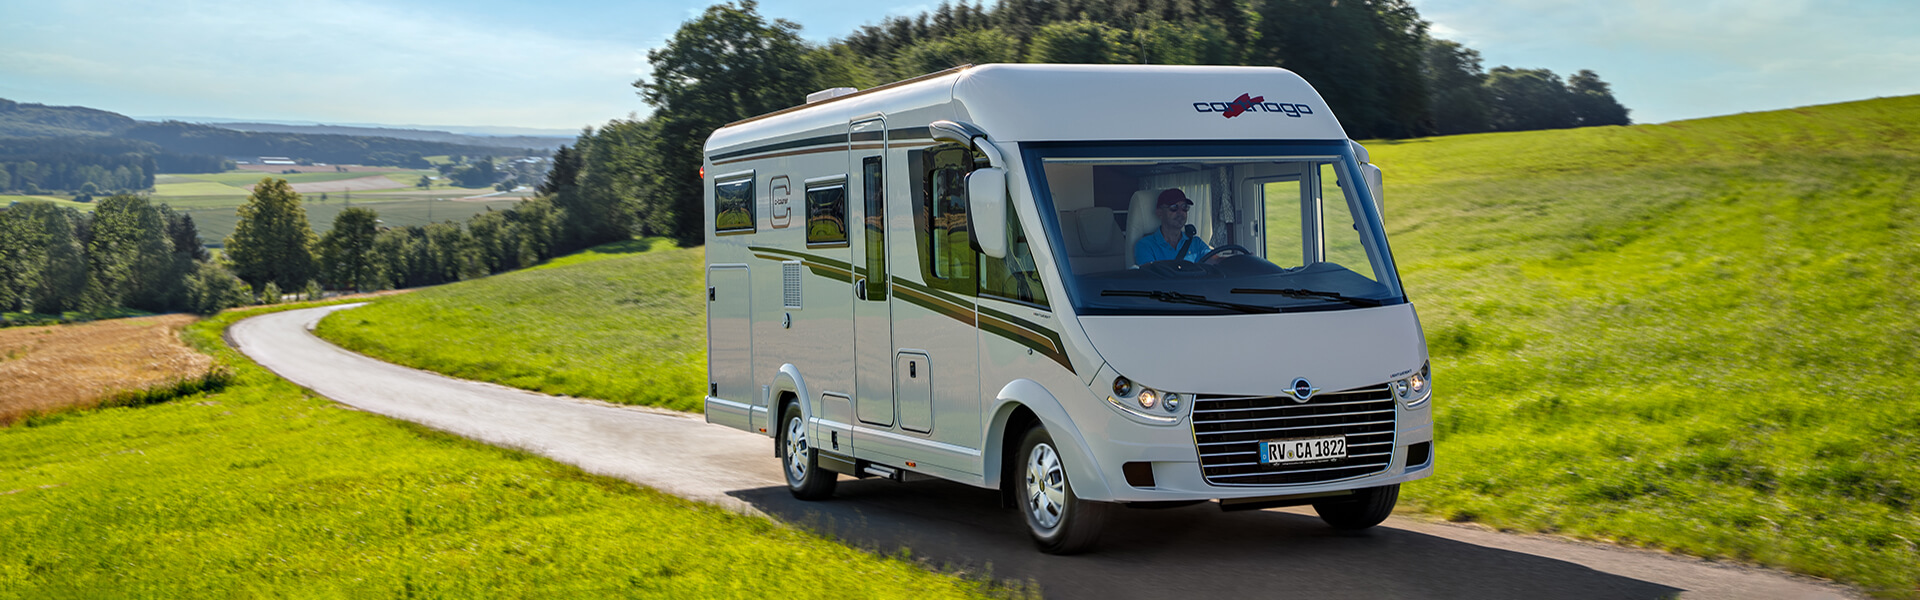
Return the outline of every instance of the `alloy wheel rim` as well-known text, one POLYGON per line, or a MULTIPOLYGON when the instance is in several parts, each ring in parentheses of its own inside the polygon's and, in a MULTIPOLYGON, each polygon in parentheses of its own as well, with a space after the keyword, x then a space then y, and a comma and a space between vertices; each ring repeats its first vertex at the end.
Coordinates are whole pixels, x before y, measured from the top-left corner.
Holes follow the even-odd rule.
POLYGON ((803 425, 803 420, 797 417, 789 420, 785 433, 786 443, 785 447, 789 480, 795 482, 803 482, 806 477, 806 455, 809 448, 803 425))
POLYGON ((1059 525, 1064 517, 1067 485, 1062 465, 1056 451, 1048 444, 1042 443, 1035 446, 1029 455, 1026 472, 1026 489, 1030 516, 1041 529, 1049 530, 1059 525))

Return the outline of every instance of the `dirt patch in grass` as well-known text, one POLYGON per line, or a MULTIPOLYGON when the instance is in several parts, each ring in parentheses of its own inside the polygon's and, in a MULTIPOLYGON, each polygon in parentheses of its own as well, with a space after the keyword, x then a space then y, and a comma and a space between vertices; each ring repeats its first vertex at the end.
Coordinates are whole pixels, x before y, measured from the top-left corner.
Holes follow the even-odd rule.
POLYGON ((183 345, 177 332, 197 319, 190 315, 163 315, 151 317, 120 319, 79 324, 0 329, 0 425, 11 423, 32 413, 93 404, 111 394, 145 389, 206 374, 212 359, 183 345))

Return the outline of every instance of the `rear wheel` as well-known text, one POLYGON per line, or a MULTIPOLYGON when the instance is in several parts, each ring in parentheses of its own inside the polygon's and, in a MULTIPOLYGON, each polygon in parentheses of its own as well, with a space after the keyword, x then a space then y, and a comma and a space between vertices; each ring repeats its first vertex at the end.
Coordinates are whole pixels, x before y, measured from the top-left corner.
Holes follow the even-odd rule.
POLYGON ((1025 434, 1020 451, 1020 508, 1031 535, 1042 552, 1062 555, 1079 553, 1091 549, 1098 539, 1110 505, 1106 503, 1082 500, 1075 493, 1067 476, 1064 461, 1054 442, 1043 427, 1035 426, 1025 434))
POLYGON ((1332 501, 1314 503, 1313 507, 1322 519, 1333 528, 1343 530, 1363 530, 1378 525, 1390 516, 1396 504, 1400 486, 1394 485, 1356 490, 1352 496, 1332 501))
POLYGON ((812 446, 806 432, 805 420, 797 403, 788 403, 783 412, 780 442, 783 468, 790 491, 796 498, 803 500, 821 500, 831 497, 837 483, 837 474, 820 468, 818 462, 818 449, 812 446))

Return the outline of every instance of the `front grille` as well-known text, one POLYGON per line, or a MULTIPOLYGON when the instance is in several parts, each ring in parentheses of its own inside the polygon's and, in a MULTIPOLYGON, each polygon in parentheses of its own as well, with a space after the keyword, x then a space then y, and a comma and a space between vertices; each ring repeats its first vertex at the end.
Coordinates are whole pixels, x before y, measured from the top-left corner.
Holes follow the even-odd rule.
POLYGON ((1395 441, 1396 407, 1389 386, 1384 385, 1316 395, 1308 403, 1297 403, 1290 397, 1263 397, 1199 395, 1193 400, 1193 429, 1204 477, 1213 485, 1281 485, 1319 483, 1360 477, 1384 471, 1390 464, 1395 441), (1348 458, 1332 462, 1272 466, 1259 463, 1259 442, 1263 440, 1331 436, 1344 434, 1347 438, 1348 458))

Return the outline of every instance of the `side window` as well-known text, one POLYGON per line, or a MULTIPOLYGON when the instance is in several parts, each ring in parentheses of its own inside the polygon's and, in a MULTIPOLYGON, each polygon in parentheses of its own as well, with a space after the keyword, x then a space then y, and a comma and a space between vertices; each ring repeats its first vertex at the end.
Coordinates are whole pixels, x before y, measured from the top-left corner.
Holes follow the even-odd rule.
POLYGON ((871 300, 886 300, 888 290, 885 233, 886 222, 884 185, 883 160, 879 155, 863 158, 861 176, 864 204, 864 237, 867 277, 866 299, 871 300))
POLYGON ((1320 202, 1326 261, 1346 267, 1371 279, 1375 277, 1368 267, 1373 264, 1361 242, 1360 231, 1351 205, 1360 195, 1346 193, 1346 182, 1340 175, 1340 170, 1332 163, 1319 163, 1319 168, 1322 185, 1320 202))
POLYGON ((1302 186, 1298 177, 1260 183, 1264 218, 1261 223, 1260 233, 1265 240, 1259 249, 1267 260, 1280 267, 1296 267, 1306 264, 1302 228, 1302 186))
POLYGON ((981 266, 980 293, 1044 308, 1050 307, 1031 250, 1031 243, 1025 233, 1015 209, 1010 200, 1006 211, 1008 228, 1007 237, 1009 243, 1007 256, 1001 260, 981 255, 981 266))
POLYGON ((714 228, 717 233, 749 233, 755 230, 754 197, 754 175, 750 172, 740 176, 729 175, 726 179, 716 178, 714 185, 714 228))
POLYGON ((807 212, 806 239, 809 246, 847 246, 849 239, 847 224, 846 187, 844 176, 825 181, 808 181, 806 192, 806 206, 807 212))
POLYGON ((964 148, 956 145, 945 145, 913 153, 914 163, 910 165, 917 181, 915 190, 917 235, 920 242, 922 267, 931 287, 971 295, 977 292, 974 273, 978 259, 971 245, 969 217, 965 192, 965 177, 973 168, 972 159, 964 148))

